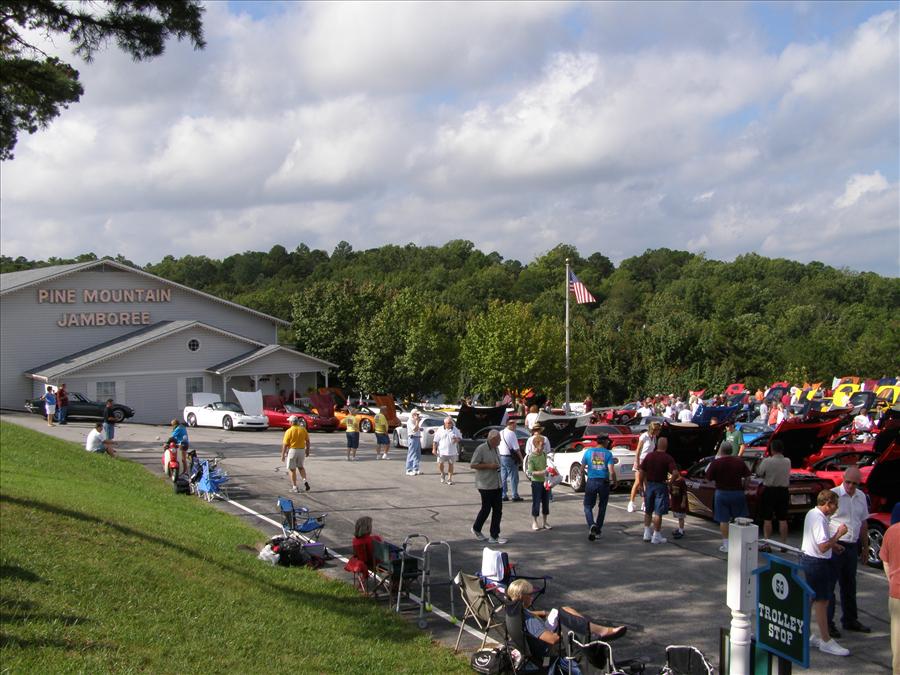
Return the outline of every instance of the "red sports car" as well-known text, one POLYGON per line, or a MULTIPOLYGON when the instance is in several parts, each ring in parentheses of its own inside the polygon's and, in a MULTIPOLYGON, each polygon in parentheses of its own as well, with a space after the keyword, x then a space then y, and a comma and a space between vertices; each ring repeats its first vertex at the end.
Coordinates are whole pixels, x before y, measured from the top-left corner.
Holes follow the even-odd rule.
MULTIPOLYGON (((688 494, 688 513, 712 519, 715 489, 715 483, 706 478, 706 471, 714 457, 706 457, 689 468, 685 477, 688 494)), ((790 480, 789 491, 790 495, 789 516, 798 518, 804 516, 816 503, 816 498, 820 490, 834 488, 834 483, 830 480, 818 477, 810 472, 802 470, 792 470, 790 480)), ((742 457, 750 469, 751 475, 745 489, 750 517, 758 520, 762 492, 765 488, 761 479, 756 477, 755 470, 764 455, 761 451, 746 450, 742 457)))
POLYGON ((289 417, 296 416, 300 419, 300 425, 305 427, 310 431, 321 431, 334 432, 338 426, 338 420, 334 417, 322 417, 314 413, 309 409, 302 406, 286 403, 272 403, 268 404, 264 403, 263 414, 269 418, 269 426, 279 428, 286 429, 291 425, 288 421, 289 417))

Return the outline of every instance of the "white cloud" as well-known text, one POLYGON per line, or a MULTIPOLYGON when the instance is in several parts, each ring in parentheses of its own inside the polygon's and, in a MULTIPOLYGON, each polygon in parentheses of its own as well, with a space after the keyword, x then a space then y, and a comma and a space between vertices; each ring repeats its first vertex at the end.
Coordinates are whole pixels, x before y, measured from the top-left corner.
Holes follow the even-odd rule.
POLYGON ((839 208, 846 208, 857 203, 861 197, 867 193, 873 192, 878 193, 887 190, 889 186, 887 181, 881 173, 877 171, 872 174, 867 175, 861 174, 855 174, 848 179, 844 193, 840 197, 835 200, 834 205, 839 208))
MULTIPOLYGON (((900 243, 897 168, 900 151, 900 54, 897 10, 883 12, 832 36, 799 39, 773 50, 748 5, 597 3, 287 3, 277 16, 231 15, 225 2, 206 5, 206 51, 172 43, 163 58, 138 65, 112 47, 80 70, 87 94, 47 130, 20 139, 15 161, 3 165, 1 238, 4 255, 71 256, 89 249, 149 262, 170 253, 224 256, 238 251, 304 243, 330 251, 341 238, 362 249, 389 243, 437 244, 458 237, 524 262, 564 240, 587 254, 598 250, 617 261, 656 246, 695 250, 728 260, 747 250, 897 274, 900 243)), ((828 4, 812 3, 809 16, 835 11, 828 4)))

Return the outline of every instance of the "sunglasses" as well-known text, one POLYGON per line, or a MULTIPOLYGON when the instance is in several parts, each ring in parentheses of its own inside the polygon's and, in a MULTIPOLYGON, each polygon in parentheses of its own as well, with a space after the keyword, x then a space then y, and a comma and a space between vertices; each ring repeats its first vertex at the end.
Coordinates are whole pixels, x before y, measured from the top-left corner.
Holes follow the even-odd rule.
POLYGON ((858 486, 860 482, 854 481, 843 480, 843 484, 848 485, 858 486))

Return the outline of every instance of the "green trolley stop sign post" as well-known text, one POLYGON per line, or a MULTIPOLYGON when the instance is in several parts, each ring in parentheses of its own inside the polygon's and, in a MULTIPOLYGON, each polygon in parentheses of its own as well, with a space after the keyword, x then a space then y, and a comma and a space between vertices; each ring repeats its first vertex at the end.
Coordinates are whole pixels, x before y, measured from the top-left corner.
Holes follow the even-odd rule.
POLYGON ((810 601, 812 590, 800 576, 801 569, 798 564, 764 553, 767 563, 753 572, 757 577, 757 618, 756 629, 757 643, 760 648, 787 659, 807 669, 809 660, 810 614, 810 601))

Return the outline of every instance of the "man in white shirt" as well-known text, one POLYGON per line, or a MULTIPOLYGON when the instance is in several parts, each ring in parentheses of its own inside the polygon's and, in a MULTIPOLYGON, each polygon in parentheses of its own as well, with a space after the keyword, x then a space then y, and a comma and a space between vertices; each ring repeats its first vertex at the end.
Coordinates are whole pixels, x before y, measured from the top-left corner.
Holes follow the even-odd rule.
POLYGON ((648 417, 653 415, 653 411, 651 407, 645 402, 638 408, 637 413, 641 418, 648 417))
POLYGON ((86 437, 85 448, 86 452, 101 453, 105 452, 115 458, 116 453, 112 446, 114 441, 107 440, 103 431, 103 423, 99 421, 86 437))
POLYGON ((759 415, 758 420, 763 424, 767 424, 768 418, 769 410, 768 406, 764 400, 759 404, 758 411, 759 415))
MULTIPOLYGON (((833 555, 836 580, 840 587, 840 596, 842 612, 842 625, 845 630, 865 633, 869 633, 871 629, 860 622, 858 618, 856 590, 857 560, 865 560, 868 550, 868 529, 866 523, 868 512, 868 505, 865 495, 858 488, 862 477, 858 468, 850 467, 844 473, 842 485, 831 489, 838 497, 838 507, 831 520, 833 530, 840 524, 846 525, 848 531, 838 540, 844 551, 833 555)), ((833 636, 841 636, 834 623, 835 605, 835 597, 833 591, 828 606, 829 631, 833 636)))
POLYGON ((800 560, 807 583, 813 591, 812 614, 819 635, 810 634, 809 647, 818 647, 822 652, 839 656, 848 656, 850 651, 839 645, 829 633, 827 612, 829 599, 833 591, 833 574, 832 551, 843 550, 838 540, 847 533, 848 529, 844 524, 839 525, 835 533, 831 533, 830 518, 838 509, 838 496, 828 489, 821 491, 817 497, 817 505, 807 513, 804 523, 800 560))
POLYGON ((692 418, 692 413, 689 407, 685 406, 679 411, 678 416, 678 421, 682 423, 690 423, 692 418))
POLYGON ((501 472, 502 502, 510 499, 508 492, 508 482, 512 492, 512 501, 524 501, 519 495, 518 487, 519 483, 519 468, 522 458, 519 447, 518 438, 515 432, 517 420, 509 419, 505 427, 500 433, 500 442, 498 450, 500 456, 501 472))
POLYGON ((459 444, 462 438, 461 434, 455 426, 452 418, 448 416, 444 420, 443 427, 434 433, 432 451, 436 456, 442 484, 453 485, 454 464, 458 457, 459 444), (444 468, 444 463, 448 464, 448 473, 445 477, 444 468))

